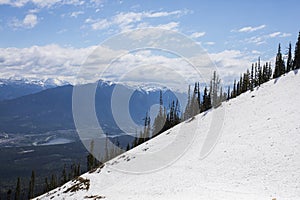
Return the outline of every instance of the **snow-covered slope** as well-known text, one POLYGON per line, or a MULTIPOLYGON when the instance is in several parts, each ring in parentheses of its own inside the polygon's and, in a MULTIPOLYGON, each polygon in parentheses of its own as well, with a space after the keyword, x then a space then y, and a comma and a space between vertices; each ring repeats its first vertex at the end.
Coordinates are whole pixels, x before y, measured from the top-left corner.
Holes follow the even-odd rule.
POLYGON ((209 200, 218 199, 241 200, 245 199, 254 200, 270 200, 274 198, 278 200, 293 200, 300 199, 300 74, 290 73, 276 80, 270 81, 254 91, 246 93, 223 104, 220 108, 199 115, 193 120, 181 124, 153 139, 108 162, 102 167, 91 173, 84 174, 78 179, 67 183, 61 187, 39 197, 37 199, 98 199, 102 197, 108 200, 139 199, 148 200, 159 199, 198 199, 209 200), (201 150, 208 132, 214 128, 214 114, 225 111, 223 123, 219 138, 213 150, 205 158, 201 158, 201 150), (177 157, 165 147, 179 144, 171 142, 176 138, 185 141, 192 137, 190 133, 195 133, 192 141, 186 143, 186 149, 182 149, 179 158, 173 162, 169 163, 161 160, 170 157, 177 157), (161 163, 161 168, 150 172, 143 173, 143 169, 149 166, 159 167, 161 163), (152 157, 153 160, 144 161, 143 156, 151 158, 150 154, 162 156, 152 157), (131 173, 135 171, 139 173, 131 173))

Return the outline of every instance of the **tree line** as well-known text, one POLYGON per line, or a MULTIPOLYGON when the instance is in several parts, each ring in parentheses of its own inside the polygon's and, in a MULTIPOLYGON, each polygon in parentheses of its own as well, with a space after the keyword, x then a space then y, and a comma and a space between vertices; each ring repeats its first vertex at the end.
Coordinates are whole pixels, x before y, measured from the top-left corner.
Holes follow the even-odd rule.
POLYGON ((222 102, 227 101, 240 95, 248 91, 252 91, 257 87, 270 80, 278 77, 293 70, 300 69, 300 33, 299 31, 298 39, 295 45, 294 58, 292 55, 292 50, 291 43, 289 43, 289 48, 286 62, 285 62, 281 52, 281 46, 279 44, 275 62, 274 72, 270 61, 262 64, 259 57, 258 61, 252 64, 250 69, 248 69, 242 74, 240 76, 238 80, 234 80, 231 86, 227 86, 227 92, 225 92, 221 84, 221 80, 216 71, 213 72, 209 86, 204 86, 202 92, 200 89, 200 83, 196 82, 193 88, 189 85, 187 95, 188 93, 187 105, 182 113, 178 100, 173 101, 170 103, 168 108, 164 107, 162 95, 162 91, 160 91, 160 99, 159 97, 160 106, 158 114, 154 120, 152 127, 151 126, 151 120, 147 112, 144 121, 144 129, 137 134, 132 144, 128 144, 126 151, 141 144, 185 120, 189 119, 198 114, 220 106, 222 102))
POLYGON ((68 167, 65 164, 60 174, 57 174, 53 173, 50 177, 46 177, 45 176, 43 185, 37 184, 37 179, 35 170, 32 170, 30 178, 28 184, 26 184, 26 180, 22 180, 19 176, 17 179, 16 186, 14 189, 9 189, 7 192, 7 200, 16 200, 31 199, 37 196, 52 190, 77 177, 81 175, 81 174, 86 171, 82 171, 80 164, 75 164, 75 163, 68 167))
POLYGON ((300 69, 300 33, 299 31, 298 39, 295 45, 294 56, 293 58, 292 53, 292 46, 290 42, 289 45, 288 52, 286 61, 285 62, 281 50, 281 46, 279 43, 275 62, 274 73, 272 69, 271 62, 267 62, 262 65, 259 57, 258 61, 252 64, 251 69, 247 69, 245 73, 241 74, 239 79, 234 81, 232 84, 232 89, 229 85, 225 93, 220 83, 221 81, 216 72, 213 72, 212 78, 210 82, 209 89, 205 86, 201 97, 200 86, 199 82, 194 84, 193 92, 191 95, 191 88, 189 85, 188 92, 188 102, 183 116, 183 120, 186 120, 198 114, 206 111, 212 108, 218 107, 222 102, 236 97, 245 92, 254 90, 254 88, 258 87, 262 84, 268 81, 279 77, 293 70, 300 69))

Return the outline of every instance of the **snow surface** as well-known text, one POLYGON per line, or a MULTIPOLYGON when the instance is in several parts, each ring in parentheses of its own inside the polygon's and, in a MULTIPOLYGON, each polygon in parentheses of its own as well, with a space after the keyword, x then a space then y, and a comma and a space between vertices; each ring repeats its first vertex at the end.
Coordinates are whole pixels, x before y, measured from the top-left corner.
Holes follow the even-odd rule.
POLYGON ((184 122, 170 130, 106 163, 104 167, 91 173, 86 173, 80 176, 91 181, 88 190, 84 189, 74 192, 64 192, 69 188, 74 185, 76 181, 66 183, 61 187, 39 197, 36 199, 96 199, 101 196, 106 200, 143 199, 141 200, 168 199, 227 200, 258 200, 262 199, 293 200, 300 199, 300 75, 295 72, 290 72, 289 74, 269 82, 254 90, 222 104, 220 108, 199 115, 193 120, 184 122), (209 131, 213 126, 213 115, 224 110, 225 114, 219 138, 213 150, 205 158, 201 158, 201 148, 209 131), (189 133, 196 133, 192 141, 186 143, 186 149, 182 149, 179 157, 171 162, 165 162, 161 159, 175 156, 165 147, 179 144, 172 142, 179 134, 182 141, 190 138, 189 133), (143 173, 143 169, 154 163, 162 168, 143 173), (142 156, 157 155, 156 160, 146 161, 142 156))

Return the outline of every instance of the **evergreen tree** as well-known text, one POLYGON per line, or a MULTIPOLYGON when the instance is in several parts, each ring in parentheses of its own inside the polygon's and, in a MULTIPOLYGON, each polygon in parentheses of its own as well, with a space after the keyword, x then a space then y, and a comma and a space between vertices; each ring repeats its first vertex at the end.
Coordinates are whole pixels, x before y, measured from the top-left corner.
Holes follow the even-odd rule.
POLYGON ((262 83, 262 84, 266 82, 267 80, 267 69, 268 65, 267 67, 268 63, 267 63, 263 65, 262 72, 262 81, 261 79, 262 83))
POLYGON ((67 178, 66 165, 64 165, 61 178, 61 185, 62 185, 67 182, 67 178))
POLYGON ((227 95, 227 100, 231 99, 230 98, 230 86, 228 86, 227 95))
POLYGON ((155 119, 154 120, 152 133, 152 137, 156 136, 157 134, 161 133, 162 130, 164 126, 166 119, 166 115, 165 117, 163 102, 162 91, 160 91, 160 97, 159 101, 160 103, 159 112, 155 119))
POLYGON ((272 74, 271 63, 266 62, 263 67, 262 78, 262 83, 264 83, 270 80, 272 76, 272 74))
POLYGON ((262 70, 260 60, 260 56, 258 59, 257 74, 257 80, 258 86, 260 86, 262 82, 262 70))
POLYGON ((250 78, 250 90, 253 91, 254 87, 254 81, 255 83, 254 76, 254 64, 252 64, 250 78))
POLYGON ((7 192, 7 200, 10 200, 11 198, 12 190, 10 188, 7 192))
POLYGON ((237 92, 236 96, 239 96, 240 94, 240 83, 238 81, 237 86, 237 92))
POLYGON ((132 146, 132 148, 136 147, 138 144, 138 139, 137 130, 135 130, 135 136, 131 146, 132 146))
POLYGON ((138 144, 140 144, 150 139, 150 130, 151 132, 150 123, 150 118, 148 114, 148 112, 146 112, 146 115, 144 119, 144 127, 143 131, 140 132, 140 136, 138 142, 138 144))
MULTIPOLYGON (((181 112, 180 105, 178 99, 176 101, 175 107, 175 111, 174 115, 175 113, 174 120, 175 118, 174 125, 174 126, 180 123, 181 121, 181 112)), ((198 87, 199 89, 199 84, 198 87)), ((200 92, 199 93, 200 95, 200 92)), ((200 100, 200 97, 199 98, 200 100)), ((199 111, 199 108, 198 109, 199 111)))
POLYGON ((243 94, 243 77, 244 76, 240 75, 239 88, 239 96, 242 92, 243 94))
POLYGON ((35 180, 35 173, 33 170, 31 176, 29 183, 28 200, 29 199, 34 197, 35 180))
POLYGON ((271 80, 272 76, 272 71, 271 62, 269 62, 269 63, 268 67, 269 65, 268 73, 268 81, 271 80))
POLYGON ((49 191, 50 189, 49 183, 48 182, 48 178, 46 177, 45 179, 44 192, 45 193, 49 191))
POLYGON ((282 57, 280 43, 278 47, 278 52, 276 56, 275 69, 273 76, 273 78, 277 78, 285 73, 286 69, 285 71, 285 67, 284 62, 282 57))
POLYGON ((52 174, 50 184, 50 190, 51 190, 57 187, 57 180, 55 174, 52 174))
POLYGON ((88 171, 92 170, 95 166, 95 159, 93 155, 94 151, 94 140, 91 140, 90 145, 90 151, 88 155, 87 156, 87 169, 88 171))
POLYGON ((78 164, 76 170, 76 177, 80 176, 81 172, 80 168, 80 164, 78 164))
POLYGON ((151 119, 149 115, 147 123, 147 129, 146 140, 149 140, 151 137, 151 119))
POLYGON ((254 87, 257 87, 258 85, 258 74, 257 63, 255 63, 255 72, 254 83, 254 87))
POLYGON ((173 100, 169 107, 169 111, 167 115, 166 120, 164 127, 162 131, 163 131, 167 130, 181 122, 180 106, 178 100, 176 100, 176 104, 173 100))
POLYGON ((200 90, 199 81, 197 84, 197 99, 198 107, 198 111, 199 111, 201 103, 200 90))
POLYGON ((220 105, 222 101, 223 103, 224 99, 226 99, 226 93, 223 93, 223 87, 220 87, 220 91, 218 101, 220 105), (224 96, 224 94, 225 94, 225 95, 224 96))
POLYGON ((131 144, 127 143, 126 151, 128 151, 132 148, 130 148, 130 145, 131 144))
POLYGON ((219 101, 218 97, 218 93, 220 89, 220 85, 221 81, 219 78, 219 77, 216 72, 215 70, 213 73, 213 75, 210 86, 210 94, 212 98, 211 99, 212 106, 215 107, 215 108, 219 106, 221 102, 219 101))
MULTIPOLYGON (((168 119, 169 128, 171 128, 174 121, 175 106, 175 104, 173 100, 170 107, 169 118, 168 119)), ((195 91, 197 90, 196 88, 195 91)), ((195 101, 196 103, 196 98, 195 101)))
POLYGON ((106 137, 105 144, 104 155, 105 153, 104 158, 104 162, 108 161, 109 159, 109 154, 108 141, 108 137, 106 137))
POLYGON ((299 33, 297 42, 295 46, 295 50, 293 64, 293 69, 299 69, 300 67, 300 31, 299 33))
POLYGON ((235 98, 237 95, 236 82, 236 80, 234 80, 233 91, 232 98, 235 98))
POLYGON ((201 112, 203 112, 210 109, 212 106, 211 101, 211 97, 209 93, 208 94, 208 90, 206 86, 204 89, 203 95, 203 99, 201 108, 201 112))
MULTIPOLYGON (((198 88, 198 84, 196 83, 195 82, 194 90, 193 94, 190 100, 187 101, 189 101, 185 110, 184 119, 188 119, 196 115, 200 112, 199 103, 199 97, 200 93, 198 88)), ((170 113, 172 110, 173 109, 170 109, 170 113)))
POLYGON ((137 146, 143 143, 144 141, 144 136, 143 131, 140 131, 137 143, 137 146))
POLYGON ((199 88, 198 90, 198 85, 199 84, 195 83, 193 97, 192 95, 191 109, 190 107, 192 116, 194 116, 198 114, 199 112, 199 104, 198 99, 199 93, 198 95, 199 88))
POLYGON ((206 101, 207 97, 208 99, 207 91, 207 87, 204 88, 202 99, 203 99, 203 100, 200 107, 200 113, 205 111, 206 109, 206 103, 205 105, 206 101))
POLYGON ((288 56, 286 66, 287 64, 286 72, 290 72, 293 68, 292 52, 292 50, 291 43, 289 43, 288 56))
POLYGON ((21 191, 20 179, 18 176, 17 183, 15 191, 15 200, 19 200, 20 199, 21 191))
POLYGON ((184 120, 186 120, 192 117, 190 112, 191 104, 191 97, 190 92, 191 88, 190 90, 190 86, 189 84, 188 91, 188 101, 185 109, 184 116, 184 120))
POLYGON ((243 93, 247 91, 249 89, 250 85, 250 80, 249 75, 250 77, 249 70, 247 70, 246 74, 245 72, 243 77, 242 81, 243 79, 242 91, 243 93))

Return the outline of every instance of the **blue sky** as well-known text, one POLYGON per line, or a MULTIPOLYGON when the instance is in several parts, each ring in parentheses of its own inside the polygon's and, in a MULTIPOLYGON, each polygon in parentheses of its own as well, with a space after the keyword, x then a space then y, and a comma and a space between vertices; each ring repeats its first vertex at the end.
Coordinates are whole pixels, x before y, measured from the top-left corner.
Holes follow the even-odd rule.
POLYGON ((296 0, 276 1, 266 0, 240 1, 236 0, 226 1, 183 1, 175 0, 157 1, 149 0, 145 1, 129 0, 114 1, 102 0, 93 0, 87 1, 73 0, 0 0, 0 52, 0 72, 2 77, 17 76, 36 77, 40 74, 42 78, 57 76, 64 79, 70 78, 74 67, 81 64, 84 52, 90 52, 93 46, 97 45, 116 34, 137 28, 158 27, 177 31, 190 37, 200 44, 211 56, 220 68, 239 63, 245 65, 234 68, 227 76, 232 76, 240 73, 246 68, 259 56, 264 60, 268 61, 273 59, 277 50, 278 43, 282 44, 283 54, 287 51, 288 42, 292 42, 293 49, 300 28, 299 24, 300 2, 296 0), (62 75, 60 66, 67 68, 62 75), (41 61, 48 56, 52 58, 47 60, 41 61), (18 62, 12 60, 17 57, 18 62), (49 55, 49 51, 54 53, 49 55), (58 56, 55 52, 60 52, 58 56), (70 52, 65 54, 61 52, 70 52))

